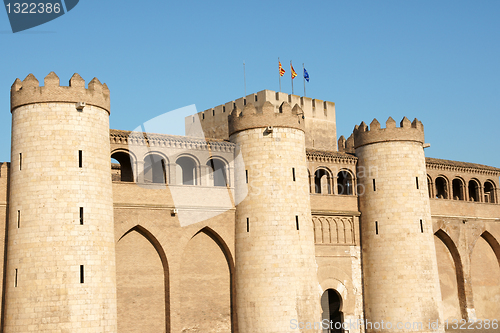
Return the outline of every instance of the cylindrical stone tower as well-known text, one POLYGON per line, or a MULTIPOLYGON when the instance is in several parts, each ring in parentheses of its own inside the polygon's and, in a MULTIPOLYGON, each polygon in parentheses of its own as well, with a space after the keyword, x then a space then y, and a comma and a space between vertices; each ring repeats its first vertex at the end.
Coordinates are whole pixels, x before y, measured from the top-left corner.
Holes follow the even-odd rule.
POLYGON ((94 78, 85 89, 85 81, 77 74, 73 75, 68 86, 60 86, 58 77, 52 72, 44 80, 44 86, 39 86, 38 80, 30 73, 24 81, 16 80, 11 89, 12 136, 6 284, 6 305, 3 332, 116 332, 116 289, 112 191, 110 167, 109 122, 109 89, 94 78))
POLYGON ((381 129, 378 121, 374 119, 368 128, 364 122, 354 130, 355 153, 358 158, 358 188, 361 217, 361 232, 365 311, 367 332, 443 332, 442 328, 436 329, 437 320, 441 324, 442 305, 427 184, 424 150, 424 132, 422 123, 416 119, 412 123, 405 117, 398 128, 392 117, 387 120, 385 129, 381 129))
POLYGON ((235 108, 229 117, 229 128, 230 140, 237 145, 237 152, 242 158, 237 157, 235 163, 235 184, 237 192, 248 186, 248 193, 245 199, 238 204, 236 210, 236 230, 235 251, 237 306, 239 333, 318 332, 322 331, 317 329, 300 330, 308 324, 319 323, 321 319, 320 306, 320 289, 318 283, 308 187, 303 112, 297 104, 293 109, 285 102, 277 112, 271 103, 267 102, 257 110, 252 104, 248 104, 242 112, 235 108))

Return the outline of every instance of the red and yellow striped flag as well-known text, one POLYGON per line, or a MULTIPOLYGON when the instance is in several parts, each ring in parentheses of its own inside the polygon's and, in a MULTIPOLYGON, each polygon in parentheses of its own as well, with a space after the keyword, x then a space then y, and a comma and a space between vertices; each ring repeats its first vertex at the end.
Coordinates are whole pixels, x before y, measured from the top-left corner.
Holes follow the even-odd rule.
POLYGON ((280 60, 279 62, 279 72, 280 76, 283 76, 285 72, 285 71, 282 66, 280 60))
POLYGON ((292 81, 297 75, 297 74, 294 69, 292 65, 292 63, 290 63, 291 71, 291 75, 292 81))

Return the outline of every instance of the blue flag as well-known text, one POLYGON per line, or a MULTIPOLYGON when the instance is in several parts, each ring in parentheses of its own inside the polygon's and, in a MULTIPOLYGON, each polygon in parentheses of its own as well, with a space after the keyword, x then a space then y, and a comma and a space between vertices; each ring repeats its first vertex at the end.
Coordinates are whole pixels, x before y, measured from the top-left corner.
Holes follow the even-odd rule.
POLYGON ((309 75, 306 69, 304 67, 304 77, 307 82, 309 82, 309 75))

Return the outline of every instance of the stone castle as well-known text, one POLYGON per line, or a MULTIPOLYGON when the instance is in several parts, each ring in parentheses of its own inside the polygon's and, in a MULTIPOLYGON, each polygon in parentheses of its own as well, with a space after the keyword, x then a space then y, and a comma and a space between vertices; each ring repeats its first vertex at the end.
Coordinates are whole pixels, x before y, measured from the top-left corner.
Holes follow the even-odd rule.
POLYGON ((245 333, 312 332, 444 332, 453 321, 482 320, 493 328, 500 318, 500 169, 483 165, 430 158, 425 158, 424 126, 420 121, 404 118, 399 125, 390 117, 384 127, 376 120, 358 125, 347 139, 336 136, 335 103, 264 90, 185 118, 186 136, 109 130, 110 90, 95 78, 88 84, 76 73, 65 87, 53 71, 44 80, 43 86, 31 73, 22 81, 17 79, 11 87, 12 138, 10 162, 0 164, 0 235, 3 245, 1 326, 3 332, 233 332, 245 333))

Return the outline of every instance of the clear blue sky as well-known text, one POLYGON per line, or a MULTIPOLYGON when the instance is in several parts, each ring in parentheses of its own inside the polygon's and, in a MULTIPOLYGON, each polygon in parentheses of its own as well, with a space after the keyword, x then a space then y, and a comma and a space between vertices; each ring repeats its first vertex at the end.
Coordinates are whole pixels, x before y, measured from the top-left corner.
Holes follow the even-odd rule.
MULTIPOLYGON (((500 1, 161 1, 104 1, 82 0, 72 11, 53 21, 25 32, 12 34, 5 11, 0 10, 1 69, 0 74, 0 161, 10 161, 10 124, 9 89, 14 80, 32 73, 41 81, 51 71, 55 71, 65 84, 76 71, 88 82, 95 76, 108 85, 111 91, 111 128, 130 130, 165 112, 193 104, 200 111, 244 96, 242 62, 246 61, 247 93, 265 89, 278 90, 277 57, 281 58, 287 72, 282 82, 284 92, 291 92, 288 63, 291 59, 300 76, 301 63, 305 63, 311 79, 307 86, 307 96, 336 102, 338 134, 348 136, 360 121, 370 122, 375 117, 383 124, 389 115, 399 122, 403 116, 420 119, 425 125, 426 139, 432 146, 426 150, 426 156, 484 164, 500 167, 499 139, 500 109, 500 1)), ((303 93, 302 79, 295 79, 295 93, 303 93)), ((184 124, 174 124, 174 130, 182 129, 184 124)))

